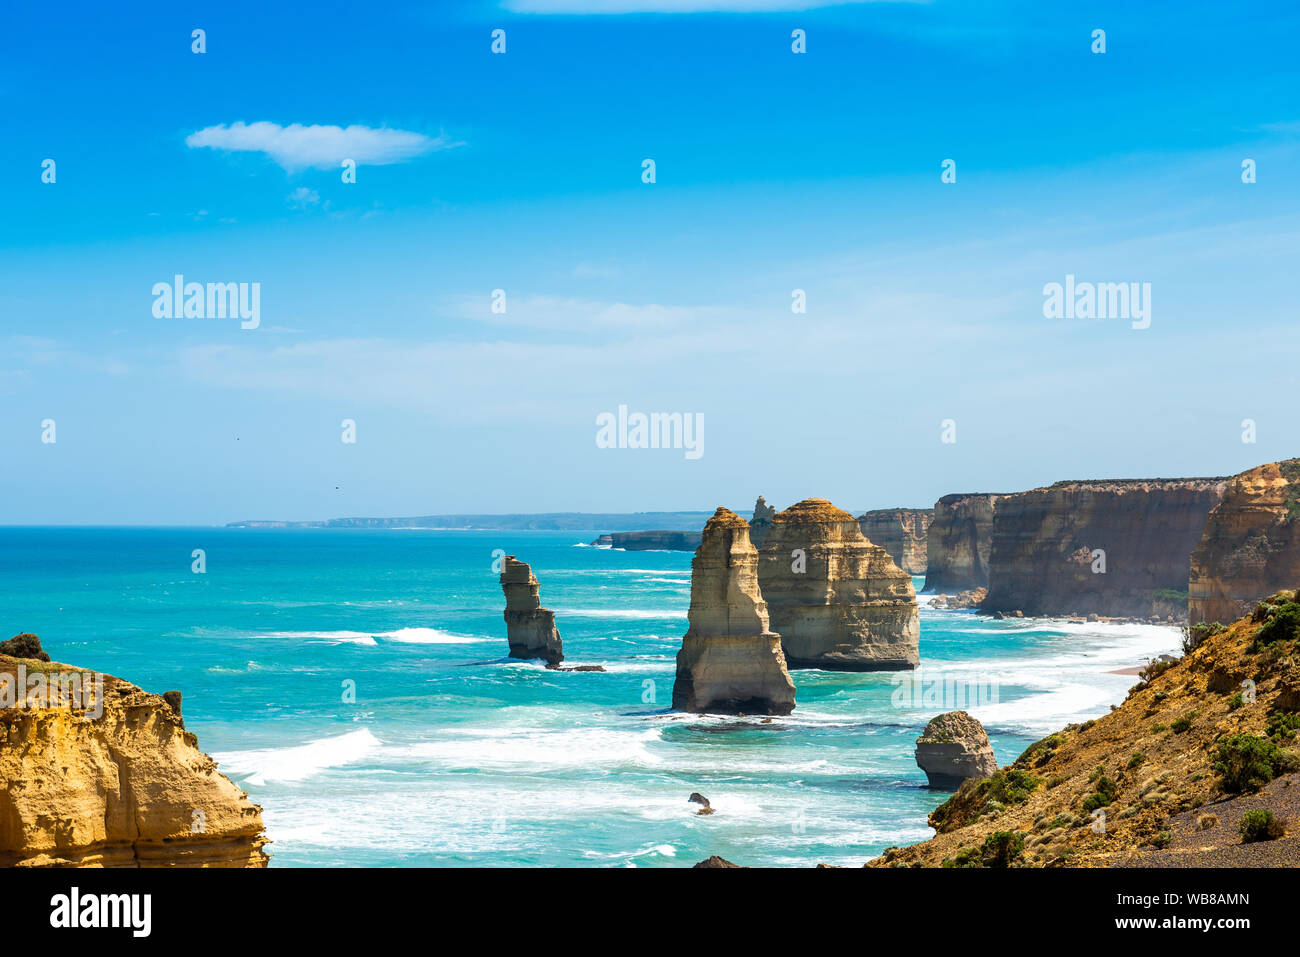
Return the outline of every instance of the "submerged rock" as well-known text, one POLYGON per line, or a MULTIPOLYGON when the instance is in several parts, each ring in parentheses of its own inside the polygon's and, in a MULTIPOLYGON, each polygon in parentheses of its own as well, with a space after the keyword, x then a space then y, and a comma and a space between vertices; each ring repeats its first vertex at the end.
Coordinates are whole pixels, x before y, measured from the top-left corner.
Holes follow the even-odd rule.
POLYGON ((787 669, 779 635, 770 631, 767 608, 758 585, 758 553, 749 540, 747 522, 728 509, 720 508, 705 526, 702 541, 693 559, 688 631, 677 656, 677 669, 672 698, 674 708, 691 712, 787 714, 795 707, 795 689, 787 669))
POLYGON ((985 778, 997 771, 996 758, 984 728, 979 722, 963 710, 939 715, 930 721, 916 743, 916 763, 926 774, 930 788, 954 790, 967 778, 985 778))
POLYGON ((553 611, 540 606, 540 586, 529 565, 510 555, 505 558, 500 580, 507 602, 504 614, 509 645, 509 657, 527 660, 543 658, 550 666, 559 665, 563 658, 561 637, 555 625, 553 611))
POLYGON ((759 558, 759 581, 770 611, 772 628, 780 634, 788 666, 848 670, 890 670, 914 668, 918 662, 919 616, 912 578, 895 564, 885 549, 865 539, 855 518, 824 499, 807 499, 777 514, 759 558))

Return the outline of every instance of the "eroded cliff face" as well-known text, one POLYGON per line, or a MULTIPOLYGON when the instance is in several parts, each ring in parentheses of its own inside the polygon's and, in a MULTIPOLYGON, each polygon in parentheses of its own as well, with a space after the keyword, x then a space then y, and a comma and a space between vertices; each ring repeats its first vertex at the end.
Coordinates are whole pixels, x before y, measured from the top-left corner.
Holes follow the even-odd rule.
POLYGON ((913 668, 918 662, 919 618, 912 578, 895 564, 885 549, 865 539, 855 518, 824 499, 807 499, 777 514, 759 557, 759 583, 770 613, 772 628, 781 635, 788 666, 848 670, 889 670, 913 668))
POLYGON ((1282 589, 1300 586, 1300 458, 1253 468, 1233 478, 1227 485, 1222 502, 1211 511, 1190 562, 1189 620, 1228 623, 1252 611, 1260 599, 1282 589))
POLYGON ((550 667, 558 666, 563 659, 562 640, 554 621, 554 612, 540 605, 540 586, 529 565, 508 554, 505 558, 499 580, 506 599, 505 618, 510 657, 524 660, 543 659, 550 667))
POLYGON ((886 549, 893 561, 909 575, 925 575, 927 570, 927 532, 933 516, 933 509, 882 509, 868 511, 859 516, 857 520, 863 534, 869 541, 886 549))
POLYGON ((788 714, 795 706, 795 688, 788 673, 779 635, 770 631, 768 612, 758 583, 758 551, 750 544, 748 523, 731 511, 720 507, 706 525, 692 564, 689 628, 677 657, 677 669, 673 692, 673 708, 692 712, 788 714))
POLYGON ((924 591, 955 591, 987 587, 995 508, 1002 495, 985 493, 962 493, 944 496, 936 502, 926 536, 927 567, 924 591))
POLYGON ((260 807, 218 771, 215 760, 198 750, 196 737, 184 729, 180 716, 164 698, 107 675, 102 678, 102 704, 85 708, 31 691, 34 674, 81 674, 90 685, 90 673, 64 665, 0 656, 0 682, 8 682, 9 693, 21 688, 17 706, 0 708, 0 866, 187 867, 265 867, 268 859, 260 807))
POLYGON ((1026 615, 1091 614, 1115 617, 1184 617, 1189 561, 1211 509, 1220 502, 1227 480, 1223 478, 1069 481, 997 499, 989 563, 988 593, 981 607, 988 611, 1022 610, 1026 615))

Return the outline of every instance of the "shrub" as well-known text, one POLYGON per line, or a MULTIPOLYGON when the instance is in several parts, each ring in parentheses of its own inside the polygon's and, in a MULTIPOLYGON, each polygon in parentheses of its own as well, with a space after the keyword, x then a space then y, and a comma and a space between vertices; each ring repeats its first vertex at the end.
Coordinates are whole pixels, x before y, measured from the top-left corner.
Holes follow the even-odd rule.
POLYGON ((1269 716, 1266 727, 1266 733, 1271 739, 1281 742, 1295 737, 1297 730, 1300 730, 1300 713, 1279 712, 1269 716))
POLYGON ((1134 753, 1130 758, 1126 766, 1128 770, 1133 770, 1141 766, 1146 761, 1146 755, 1142 752, 1139 751, 1134 753))
POLYGON ((1244 702, 1243 696, 1241 692, 1236 692, 1229 698, 1227 707, 1229 711, 1234 711, 1243 706, 1244 702))
POLYGON ((1206 639, 1222 633, 1228 629, 1220 622, 1209 623, 1201 622, 1190 626, 1182 626, 1182 648, 1185 654, 1189 653, 1201 644, 1206 639))
POLYGON ((1149 842, 1158 849, 1162 849, 1167 847, 1173 842, 1174 836, 1172 830, 1163 830, 1149 842))
POLYGON ((1217 815, 1211 814, 1204 814, 1199 817, 1197 821, 1198 830, 1208 830, 1218 825, 1219 821, 1217 815))
POLYGON ((1148 683, 1174 666, 1177 662, 1169 660, 1155 659, 1149 661, 1139 672, 1139 676, 1143 682, 1148 683))
POLYGON ((1103 773, 1097 776, 1095 771, 1094 792, 1084 797, 1082 806, 1084 811, 1089 813, 1098 808, 1109 806, 1115 800, 1116 792, 1116 783, 1103 773))
POLYGON ((1257 649, 1283 641, 1291 640, 1300 635, 1300 603, 1290 602, 1277 607, 1255 633, 1255 645, 1257 649))
POLYGON ((1217 760, 1214 768, 1223 777, 1222 786, 1227 793, 1238 793, 1257 790, 1281 774, 1294 770, 1300 765, 1296 755, 1281 748, 1268 739, 1249 734, 1238 734, 1220 739, 1217 743, 1217 760))
POLYGON ((1197 716, 1199 712, 1193 711, 1180 717, 1171 723, 1171 729, 1176 733, 1184 733, 1189 729, 1197 716))
POLYGON ((966 849, 960 852, 954 857, 943 861, 942 866, 952 868, 1007 868, 1024 853, 1024 839, 1020 834, 1009 831, 999 831, 988 835, 980 846, 966 849))
POLYGON ((1151 727, 1152 733, 1160 733, 1168 730, 1168 725, 1161 723, 1154 723, 1151 727))
POLYGON ((1252 843, 1278 839, 1285 835, 1285 822, 1275 817, 1272 811, 1264 809, 1254 809, 1246 812, 1239 826, 1243 843, 1252 843))

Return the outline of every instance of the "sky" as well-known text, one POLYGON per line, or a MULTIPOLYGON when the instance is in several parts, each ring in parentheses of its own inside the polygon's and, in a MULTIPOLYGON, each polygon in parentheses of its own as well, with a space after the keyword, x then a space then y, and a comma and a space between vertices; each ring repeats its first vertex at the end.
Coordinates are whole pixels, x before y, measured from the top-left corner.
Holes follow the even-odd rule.
POLYGON ((850 509, 928 505, 947 492, 1023 490, 1062 479, 1222 475, 1299 454, 1296 263, 1300 260, 1300 9, 1289 3, 814 2, 810 0, 529 0, 371 5, 317 3, 310 14, 231 0, 219 3, 7 5, 0 19, 0 448, 0 524, 191 524, 442 513, 710 509, 763 495, 779 508, 813 495, 850 509), (703 420, 700 449, 599 447, 597 417, 620 409, 703 420), (1068 280, 1146 289, 1149 320, 1045 316, 1045 286, 1068 280), (257 320, 165 315, 156 287, 184 282, 258 284, 257 320))

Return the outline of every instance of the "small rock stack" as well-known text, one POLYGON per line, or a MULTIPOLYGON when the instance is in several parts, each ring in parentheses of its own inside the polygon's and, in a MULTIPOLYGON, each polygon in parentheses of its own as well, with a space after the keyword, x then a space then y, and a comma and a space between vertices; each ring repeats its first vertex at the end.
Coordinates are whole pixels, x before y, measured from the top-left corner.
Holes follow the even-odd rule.
POLYGON ((509 657, 528 660, 544 659, 550 667, 558 666, 563 659, 561 635, 555 625, 553 611, 540 606, 540 586, 529 565, 506 555, 499 580, 506 598, 505 618, 509 645, 509 657))
POLYGON ((997 771, 997 762, 988 737, 982 725, 964 710, 939 715, 930 721, 916 743, 916 760, 919 767, 925 770, 930 788, 954 790, 967 778, 985 778, 997 771))

